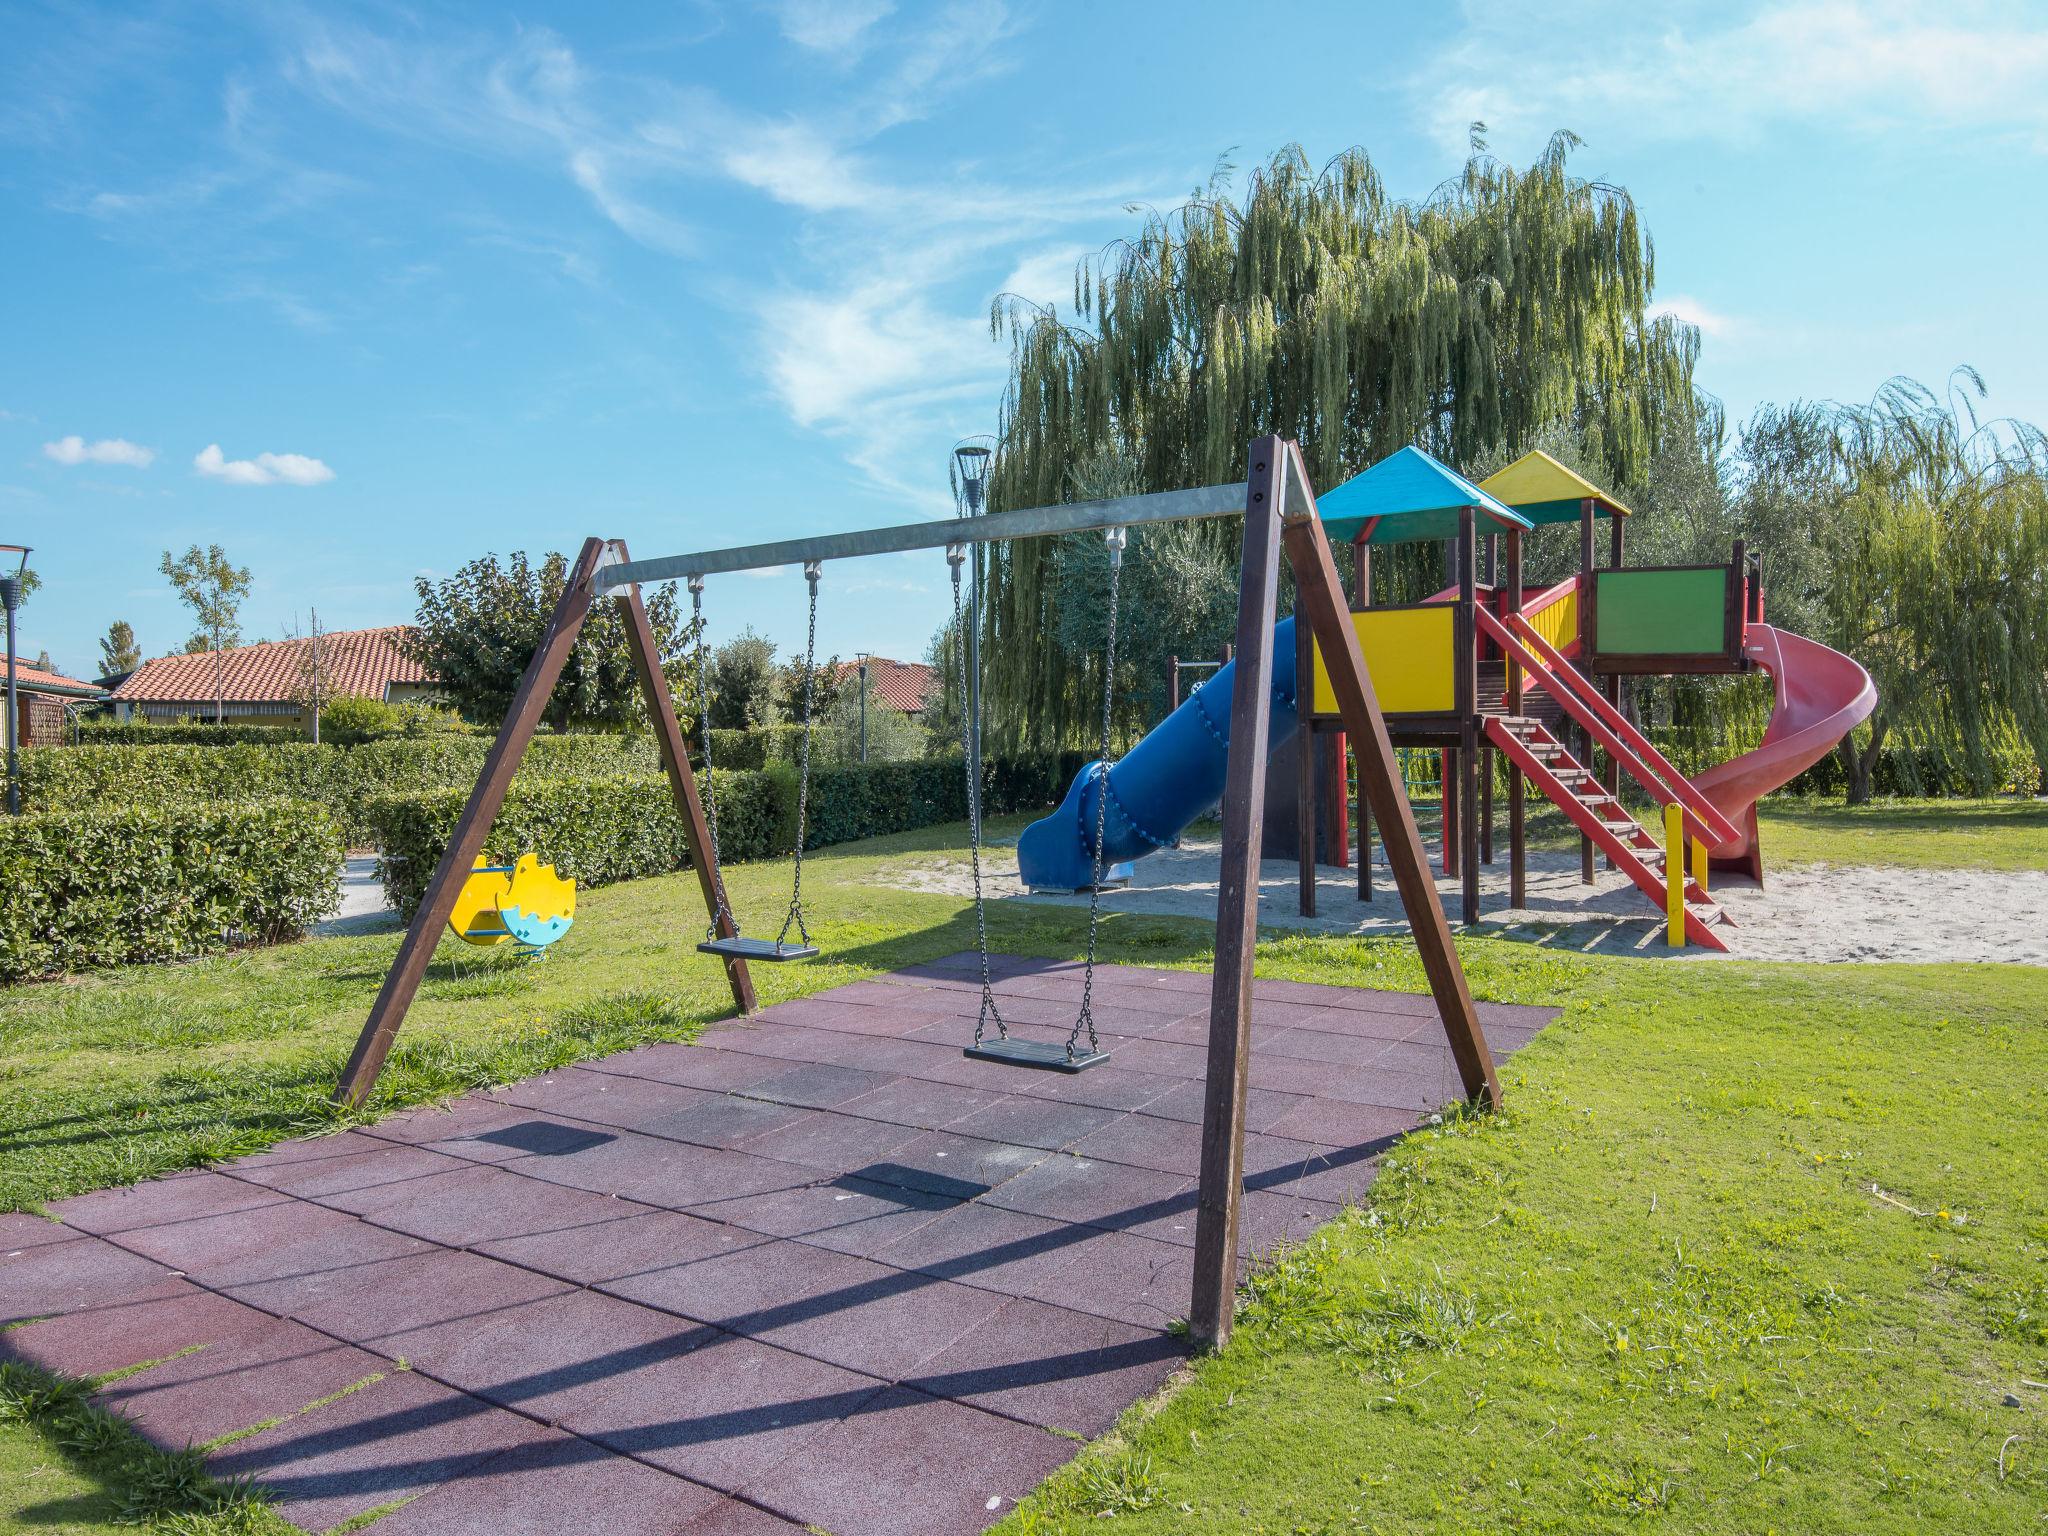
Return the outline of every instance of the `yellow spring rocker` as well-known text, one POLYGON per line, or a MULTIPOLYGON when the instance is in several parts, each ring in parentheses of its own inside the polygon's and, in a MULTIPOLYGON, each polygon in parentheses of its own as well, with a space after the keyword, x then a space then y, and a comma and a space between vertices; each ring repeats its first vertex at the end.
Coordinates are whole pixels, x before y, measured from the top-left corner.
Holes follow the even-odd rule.
POLYGON ((528 959, 541 959, 546 949, 566 935, 573 923, 577 888, 574 879, 559 877, 552 865, 541 865, 536 854, 527 853, 510 866, 489 865, 481 855, 463 885, 449 920, 451 930, 467 943, 487 948, 510 942, 528 959))

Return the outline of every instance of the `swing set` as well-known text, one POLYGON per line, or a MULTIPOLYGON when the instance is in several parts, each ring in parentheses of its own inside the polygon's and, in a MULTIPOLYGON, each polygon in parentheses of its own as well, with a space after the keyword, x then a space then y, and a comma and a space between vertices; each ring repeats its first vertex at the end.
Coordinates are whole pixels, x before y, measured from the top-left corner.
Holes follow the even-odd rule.
MULTIPOLYGON (((794 961, 817 955, 802 906, 818 593, 825 561, 942 548, 951 567, 956 622, 960 616, 961 569, 973 545, 1086 531, 1101 531, 1110 552, 1101 757, 1087 770, 1098 784, 1087 956, 1081 1010, 1064 1045, 1012 1038, 991 983, 981 872, 981 787, 970 770, 967 797, 982 997, 970 1057, 996 1064, 1080 1071, 1104 1061, 1091 1001, 1103 859, 1121 557, 1129 527, 1243 514, 1243 551, 1222 810, 1223 829, 1190 1326, 1197 1343, 1220 1346, 1230 1332, 1235 1289, 1250 1048, 1250 1019, 1279 567, 1283 552, 1294 574, 1299 604, 1327 661, 1328 683, 1357 757, 1361 793, 1381 825, 1385 850, 1466 1097, 1490 1109, 1500 1104, 1500 1086, 1429 870, 1404 783, 1296 444, 1272 435, 1251 443, 1247 482, 1052 506, 635 561, 620 540, 587 539, 333 1095, 342 1106, 359 1106, 371 1091, 591 605, 609 597, 624 615, 634 665, 689 847, 709 923, 698 949, 721 960, 739 1014, 758 1010, 749 963, 794 961), (719 855, 708 729, 704 737, 704 792, 690 763, 638 586, 683 578, 699 619, 706 576, 794 564, 806 572, 809 606, 798 812, 789 909, 776 940, 743 936, 726 897, 719 855)), ((959 677, 964 697, 969 683, 963 645, 959 677)))

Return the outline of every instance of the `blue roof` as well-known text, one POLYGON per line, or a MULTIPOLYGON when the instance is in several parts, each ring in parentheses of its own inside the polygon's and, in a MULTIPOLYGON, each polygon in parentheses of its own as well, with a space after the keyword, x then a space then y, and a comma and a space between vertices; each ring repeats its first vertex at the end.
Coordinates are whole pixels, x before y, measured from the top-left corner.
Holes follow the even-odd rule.
POLYGON ((1481 515, 1480 532, 1532 528, 1531 521, 1418 448, 1409 445, 1317 498, 1318 512, 1331 542, 1352 542, 1363 531, 1368 544, 1389 544, 1456 537, 1461 509, 1473 506, 1481 515))

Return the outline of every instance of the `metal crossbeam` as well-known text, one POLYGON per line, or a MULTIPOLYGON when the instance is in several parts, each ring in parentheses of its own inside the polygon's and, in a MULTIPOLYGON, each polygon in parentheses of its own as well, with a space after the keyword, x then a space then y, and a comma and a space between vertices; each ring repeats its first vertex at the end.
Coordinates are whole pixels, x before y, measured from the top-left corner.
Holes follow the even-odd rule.
POLYGON ((1194 520, 1243 514, 1247 489, 1241 481, 1223 485, 1016 510, 967 519, 935 520, 688 554, 627 561, 598 570, 594 583, 603 594, 626 585, 830 560, 861 557, 1142 524, 1194 520))

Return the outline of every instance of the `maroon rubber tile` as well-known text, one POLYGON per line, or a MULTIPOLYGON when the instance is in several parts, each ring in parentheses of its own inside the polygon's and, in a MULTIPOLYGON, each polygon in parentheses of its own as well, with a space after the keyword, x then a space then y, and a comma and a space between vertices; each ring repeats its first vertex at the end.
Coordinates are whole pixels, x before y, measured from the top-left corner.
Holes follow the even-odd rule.
POLYGON ((493 1091, 496 1098, 542 1114, 598 1125, 610 1125, 616 1105, 634 1102, 674 1110, 707 1090, 667 1082, 653 1088, 639 1086, 651 1080, 569 1066, 538 1078, 531 1079, 493 1091))
POLYGON ((1363 1064, 1373 1069, 1424 1076, 1447 1074, 1455 1093, 1458 1080, 1455 1065, 1446 1043, 1440 1038, 1433 1040, 1416 1040, 1389 1043, 1380 1055, 1363 1064))
POLYGON ((976 1202, 954 1208, 880 1250, 882 1262, 1005 1294, 1032 1294, 1030 1287, 1052 1281, 1076 1256, 1089 1229, 1076 1229, 1038 1217, 976 1202))
POLYGON ((1162 990, 1205 996, 1212 994, 1214 986, 1213 974, 1205 971, 1183 971, 1153 970, 1149 972, 1151 985, 1162 990))
POLYGON ((849 1106, 836 1111, 792 1111, 799 1118, 747 1141, 747 1152, 830 1173, 844 1173, 883 1159, 922 1134, 917 1128, 880 1119, 857 1119, 849 1106))
MULTIPOLYGON (((1246 1127, 1248 1131, 1262 1132, 1270 1128, 1289 1112, 1310 1101, 1307 1096, 1296 1093, 1283 1093, 1254 1086, 1248 1090, 1246 1105, 1246 1127)), ((1144 1105, 1142 1112, 1147 1115, 1201 1123, 1205 1114, 1206 1088, 1203 1082, 1183 1082, 1175 1088, 1144 1105)))
POLYGON ((794 1025, 735 1021, 707 1030, 701 1038, 701 1045, 784 1062, 784 1072, 792 1064, 812 1062, 820 1049, 849 1043, 843 1037, 794 1025))
POLYGON ((567 1290, 504 1308, 450 1319, 405 1334, 404 1357, 416 1368, 445 1383, 503 1407, 554 1421, 575 1406, 601 1396, 610 1378, 658 1359, 680 1358, 721 1338, 717 1329, 589 1290, 567 1290))
POLYGON ((466 1097, 442 1106, 434 1106, 389 1116, 362 1130, 363 1135, 382 1140, 429 1147, 471 1161, 499 1161, 526 1154, 501 1142, 478 1140, 482 1133, 501 1130, 529 1119, 529 1113, 521 1106, 487 1097, 466 1097))
POLYGON ((1448 1069, 1440 1073, 1409 1073, 1370 1067, 1335 1069, 1322 1091, 1323 1098, 1350 1103, 1418 1111, 1427 1111, 1462 1097, 1461 1082, 1455 1070, 1448 1069))
POLYGON ((1343 1213, 1343 1205, 1302 1197, 1286 1191, 1247 1191, 1241 1207, 1238 1248, 1241 1254, 1266 1255, 1286 1245, 1302 1242, 1343 1213))
POLYGON ((1271 1056, 1295 1058, 1312 1062, 1348 1066, 1370 1065, 1391 1049, 1414 1049, 1380 1037, 1322 1030, 1284 1029, 1273 1032, 1268 1039, 1258 1043, 1257 1050, 1271 1056))
POLYGON ((530 1442, 496 1456, 375 1523, 380 1536, 507 1536, 511 1533, 601 1531, 606 1536, 668 1536, 699 1528, 691 1523, 731 1503, 721 1495, 569 1435, 547 1430, 530 1442))
POLYGON ((1124 1111, 1142 1108, 1185 1085, 1184 1079, 1160 1074, 1127 1070, 1112 1064, 1094 1067, 1077 1074, 1044 1071, 1008 1080, 1007 1085, 1012 1095, 1056 1100, 1061 1102, 1124 1111))
POLYGON ((955 1123, 952 1129, 964 1135, 1052 1150, 1071 1145, 1119 1118, 1121 1111, 1036 1097, 1012 1095, 955 1123))
POLYGON ((25 1212, 0 1213, 0 1267, 32 1250, 60 1242, 78 1240, 81 1234, 59 1222, 25 1212))
POLYGON ((775 1059, 699 1044, 670 1043, 637 1048, 586 1064, 588 1070, 637 1077, 718 1092, 736 1091, 785 1070, 787 1066, 775 1059))
POLYGON ((1269 1170, 1246 1170, 1246 1186, 1267 1189, 1337 1204, 1355 1203, 1365 1196, 1376 1179, 1380 1164, 1379 1154, 1354 1148, 1321 1148, 1300 1162, 1274 1163, 1269 1170))
POLYGON ((423 1147, 377 1141, 373 1138, 362 1138, 363 1149, 337 1156, 280 1160, 247 1160, 233 1168, 234 1177, 259 1187, 310 1199, 414 1181, 463 1167, 463 1161, 423 1147))
POLYGON ((203 1348, 249 1336, 272 1321, 263 1314, 180 1280, 130 1303, 109 1305, 12 1329, 0 1335, 0 1356, 21 1359, 51 1371, 78 1377, 93 1376, 165 1359, 191 1347, 203 1348))
POLYGON ((230 1287, 232 1297, 350 1342, 369 1344, 390 1355, 405 1354, 410 1333, 456 1320, 477 1321, 504 1310, 565 1289, 560 1282, 473 1254, 434 1249, 414 1254, 346 1268, 331 1268, 230 1287))
POLYGON ((901 1036, 950 1016, 911 995, 877 1006, 824 994, 817 997, 779 1004, 763 1015, 784 1022, 847 1033, 883 1036, 901 1036))
POLYGON ((1188 1315, 1193 1279, 1193 1247, 1130 1234, 1066 1228, 1082 1233, 1085 1240, 1075 1245, 1073 1257, 1055 1276, 1036 1279, 1018 1289, 1023 1295, 1069 1308, 1156 1330, 1188 1315))
POLYGON ((991 1293, 792 1241, 608 1282, 605 1292, 717 1325, 723 1329, 886 1380, 895 1380, 914 1370, 995 1314, 1005 1299, 991 1293))
POLYGON ((894 1074, 829 1064, 815 1063, 797 1067, 752 1085, 744 1091, 749 1097, 812 1109, 830 1109, 885 1086, 894 1074))
POLYGON ((0 1325, 32 1318, 43 1318, 116 1307, 135 1300, 178 1292, 175 1276, 164 1266, 93 1237, 82 1236, 66 1242, 44 1243, 0 1264, 0 1325))
POLYGON ((1025 1299, 1015 1300, 939 1354, 904 1384, 1015 1419, 1092 1438, 1109 1429, 1131 1403, 1153 1391, 1185 1360, 1182 1344, 1160 1332, 1025 1299))
POLYGON ((1264 1039, 1280 1033, 1301 1031, 1393 1041, 1434 1036, 1442 1038, 1441 1028, 1432 1006, 1422 1013, 1268 1003, 1254 1005, 1255 1028, 1266 1032, 1264 1039))
MULTIPOLYGON (((478 1252, 581 1285, 596 1284, 644 1271, 658 1270, 776 1241, 760 1234, 680 1213, 642 1210, 600 1227, 569 1228, 480 1244, 478 1252)), ((624 1210, 641 1209, 620 1203, 624 1210)))
POLYGON ((993 1522, 1075 1452, 1072 1442, 1040 1429, 896 1386, 876 1396, 859 1411, 812 1440, 802 1453, 746 1486, 747 1497, 795 1520, 845 1536, 931 1536, 935 1533, 975 1532, 993 1522))
POLYGON ((843 1175, 836 1179, 739 1201, 719 1216, 747 1229, 779 1237, 795 1238, 827 1249, 873 1258, 882 1248, 961 1203, 953 1198, 843 1175))
POLYGON ((213 1216, 279 1202, 283 1196, 210 1171, 191 1171, 72 1197, 49 1207, 65 1224, 80 1231, 105 1236, 213 1216))
POLYGON ((499 1239, 567 1229, 580 1230, 643 1213, 645 1206, 487 1165, 467 1165, 431 1177, 322 1197, 322 1202, 350 1212, 371 1223, 450 1247, 469 1247, 499 1239))
POLYGON ((287 1200, 228 1214, 122 1234, 123 1245, 214 1288, 328 1272, 345 1273, 363 1264, 424 1251, 425 1243, 372 1227, 348 1214, 299 1200, 287 1200))
POLYGON ((711 1510, 675 1530, 674 1536, 811 1536, 806 1528, 760 1509, 731 1498, 724 1498, 711 1510))
POLYGON ((705 1096, 687 1109, 636 1127, 650 1134, 666 1136, 705 1147, 733 1150, 770 1133, 794 1125, 815 1112, 806 1108, 730 1094, 705 1096))
POLYGON ((919 1129, 941 1129, 1005 1097, 1000 1089, 928 1082, 914 1077, 899 1077, 885 1086, 836 1106, 835 1113, 891 1122, 919 1129))
POLYGON ((209 1469, 220 1478, 251 1476, 274 1496, 278 1513, 307 1530, 322 1530, 365 1511, 460 1479, 501 1452, 539 1438, 545 1431, 528 1421, 402 1370, 346 1397, 226 1448, 209 1459, 209 1469))
POLYGON ((921 1133, 886 1156, 852 1171, 862 1179, 969 1200, 1041 1163, 1050 1153, 1043 1148, 991 1140, 950 1130, 921 1133))
POLYGON ((1162 1237, 1185 1231, 1185 1241, 1193 1242, 1194 1188, 1192 1180, 1173 1174, 1056 1153, 1039 1166, 999 1186, 984 1198, 986 1203, 1064 1222, 1074 1222, 1162 1237))
POLYGON ((1132 1165, 1192 1177, 1199 1172, 1202 1126, 1195 1121, 1173 1120, 1142 1114, 1124 1115, 1074 1144, 1071 1152, 1082 1157, 1132 1165))
POLYGON ((1415 1127, 1420 1118, 1415 1112, 1369 1105, 1353 1105, 1338 1101, 1312 1100, 1293 1108, 1266 1128, 1272 1134, 1342 1147, 1383 1144, 1415 1127))
POLYGON ((1376 1070, 1368 1067, 1338 1065, 1323 1061, 1276 1055, 1261 1055, 1255 1050, 1246 1076, 1253 1088, 1313 1097, 1324 1093, 1326 1086, 1341 1075, 1376 1070))
POLYGON ((101 1389, 100 1401, 132 1417, 148 1437, 167 1448, 180 1449, 285 1418, 369 1378, 393 1371, 391 1362, 288 1321, 264 1318, 260 1329, 244 1338, 216 1343, 199 1352, 175 1358, 101 1389))
POLYGON ((622 1131, 603 1143, 559 1156, 529 1158, 517 1166, 520 1174, 670 1209, 689 1208, 771 1191, 810 1179, 813 1171, 738 1152, 707 1148, 622 1131))
POLYGON ((681 1355, 660 1349, 614 1352, 615 1371, 569 1398, 539 1401, 534 1405, 568 1429, 676 1474, 727 1492, 761 1481, 775 1482, 783 1463, 809 1463, 808 1447, 842 1418, 868 1402, 883 1385, 871 1378, 750 1340, 727 1336, 681 1355))

